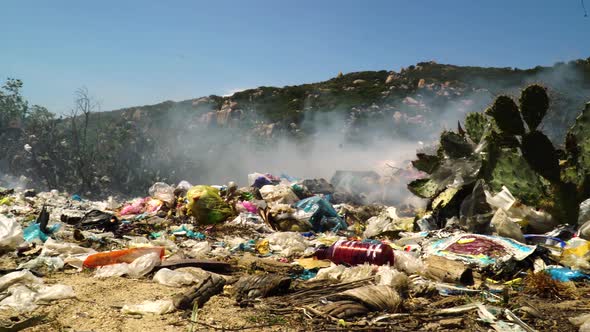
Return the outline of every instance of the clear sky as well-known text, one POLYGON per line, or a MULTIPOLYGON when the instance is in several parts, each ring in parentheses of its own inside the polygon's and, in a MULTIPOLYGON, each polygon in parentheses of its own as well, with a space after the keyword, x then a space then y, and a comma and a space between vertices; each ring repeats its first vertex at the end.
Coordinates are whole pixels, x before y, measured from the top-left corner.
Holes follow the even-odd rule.
POLYGON ((10 77, 20 78, 25 82, 24 94, 32 103, 41 104, 58 113, 70 110, 75 89, 84 86, 101 102, 103 110, 156 103, 166 100, 183 100, 211 94, 224 95, 236 90, 261 86, 281 86, 326 80, 341 72, 369 70, 394 70, 426 60, 463 65, 514 67, 522 68, 590 57, 590 18, 585 18, 581 0, 503 0, 485 1, 463 0, 382 1, 260 0, 159 1, 153 0, 129 1, 24 1, 4 1, 0 8, 0 80, 10 77))

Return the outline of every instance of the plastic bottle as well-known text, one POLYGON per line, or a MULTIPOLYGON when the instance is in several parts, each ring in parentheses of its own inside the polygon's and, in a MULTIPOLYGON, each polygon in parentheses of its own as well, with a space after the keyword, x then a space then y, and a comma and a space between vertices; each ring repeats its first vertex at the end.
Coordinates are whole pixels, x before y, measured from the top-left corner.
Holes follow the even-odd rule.
POLYGON ((384 265, 386 264, 393 265, 394 261, 394 254, 393 250, 389 245, 365 243, 358 241, 345 241, 341 240, 326 248, 319 248, 314 255, 319 259, 326 259, 338 264, 358 265, 366 263, 377 265, 384 265))

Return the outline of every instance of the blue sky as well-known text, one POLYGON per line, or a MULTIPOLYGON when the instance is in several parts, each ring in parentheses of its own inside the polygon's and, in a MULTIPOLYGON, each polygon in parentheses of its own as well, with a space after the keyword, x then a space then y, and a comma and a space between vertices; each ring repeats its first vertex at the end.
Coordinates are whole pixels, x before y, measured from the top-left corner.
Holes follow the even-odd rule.
POLYGON ((75 89, 84 86, 101 102, 103 110, 155 103, 166 100, 183 100, 211 94, 223 95, 235 90, 260 86, 281 86, 326 80, 341 72, 369 70, 394 70, 426 60, 463 65, 493 66, 525 68, 590 56, 590 18, 584 18, 580 0, 442 1, 438 0, 410 1, 307 1, 250 0, 246 1, 65 1, 6 1, 1 5, 0 20, 3 35, 0 45, 0 80, 13 76, 25 82, 24 94, 33 103, 43 105, 58 113, 70 110, 75 89))

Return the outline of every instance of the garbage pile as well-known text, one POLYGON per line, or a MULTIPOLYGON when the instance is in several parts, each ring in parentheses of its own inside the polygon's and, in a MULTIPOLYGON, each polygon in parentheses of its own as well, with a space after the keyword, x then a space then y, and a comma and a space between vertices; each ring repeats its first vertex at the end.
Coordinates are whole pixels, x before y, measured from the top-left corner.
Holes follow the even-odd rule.
POLYGON ((0 316, 3 328, 30 327, 47 330, 50 318, 61 320, 59 312, 47 315, 53 305, 83 307, 76 287, 66 282, 75 275, 107 286, 129 279, 129 289, 141 282, 170 288, 166 295, 158 294, 143 302, 129 296, 116 310, 124 317, 146 317, 179 314, 168 329, 202 328, 212 330, 246 328, 259 330, 360 329, 533 331, 537 330, 590 331, 590 308, 582 296, 590 289, 584 280, 590 279, 590 200, 588 163, 590 106, 583 112, 572 129, 564 151, 557 150, 537 128, 549 105, 544 88, 534 85, 523 90, 519 107, 509 97, 499 97, 486 114, 468 114, 464 129, 443 133, 437 154, 419 153, 414 166, 429 176, 411 182, 408 189, 429 201, 427 209, 410 213, 391 206, 355 204, 354 192, 344 196, 332 183, 322 179, 302 179, 256 172, 248 175, 248 186, 242 188, 232 182, 222 185, 193 185, 185 180, 177 184, 153 183, 146 196, 124 201, 113 199, 94 201, 56 191, 38 193, 32 190, 0 189, 0 311, 9 314, 0 316), (257 312, 249 327, 231 325, 241 311, 257 312), (217 310, 227 310, 229 300, 234 314, 221 320, 209 317, 217 310), (39 309, 48 317, 31 319, 39 309))

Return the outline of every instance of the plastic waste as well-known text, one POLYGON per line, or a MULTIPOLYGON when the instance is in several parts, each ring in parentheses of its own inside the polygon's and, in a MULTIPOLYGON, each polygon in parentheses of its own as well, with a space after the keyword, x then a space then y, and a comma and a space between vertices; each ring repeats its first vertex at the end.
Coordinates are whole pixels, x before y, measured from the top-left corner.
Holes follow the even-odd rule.
POLYGON ((283 184, 277 185, 266 185, 260 188, 260 193, 262 197, 266 202, 270 206, 277 204, 286 204, 290 205, 295 203, 299 201, 299 197, 294 193, 290 186, 283 184))
POLYGON ((75 297, 75 294, 71 286, 58 284, 48 286, 44 284, 42 279, 34 276, 29 270, 23 270, 6 274, 0 278, 0 292, 6 293, 0 302, 0 310, 11 308, 21 312, 30 311, 36 309, 39 303, 45 303, 51 301, 75 297))
POLYGON ((397 270, 393 267, 388 265, 383 265, 378 268, 375 274, 375 282, 379 285, 389 286, 397 290, 404 289, 408 288, 409 284, 409 280, 408 276, 404 273, 397 270))
POLYGON ((185 236, 192 239, 196 239, 203 240, 206 238, 205 234, 198 232, 194 231, 192 226, 184 224, 181 225, 181 226, 173 230, 172 233, 176 236, 185 236))
POLYGON ((34 242, 38 242, 43 243, 48 240, 49 236, 59 230, 61 224, 55 224, 49 227, 47 227, 45 232, 41 230, 41 225, 36 222, 32 222, 28 227, 23 230, 23 237, 25 241, 30 243, 34 242))
POLYGON ((172 312, 175 308, 172 300, 168 299, 167 300, 145 301, 140 304, 132 305, 124 305, 121 311, 126 314, 153 314, 160 315, 172 312))
POLYGON ((567 241, 561 256, 560 259, 560 263, 573 269, 577 269, 590 270, 590 264, 588 260, 588 254, 590 251, 590 242, 580 238, 573 238, 567 241))
POLYGON ((199 186, 195 186, 190 189, 187 194, 188 201, 187 208, 195 218, 199 224, 216 224, 224 221, 233 214, 230 207, 221 197, 218 190, 210 186, 205 186, 201 185, 199 186))
POLYGON ((15 249, 24 241, 23 236, 23 232, 21 227, 17 221, 13 219, 0 214, 0 250, 11 250, 15 249))
POLYGON ((244 227, 251 228, 259 232, 264 233, 272 233, 273 231, 262 219, 259 215, 250 213, 241 213, 228 224, 238 225, 244 227))
POLYGON ((251 173, 253 174, 248 174, 248 185, 254 187, 258 188, 262 188, 263 186, 273 184, 277 184, 280 182, 280 178, 274 176, 268 173, 264 174, 258 173, 251 173))
POLYGON ((577 236, 586 240, 589 240, 590 238, 590 220, 588 220, 579 227, 577 234, 577 236))
POLYGON ((132 278, 139 278, 151 272, 161 262, 161 258, 157 252, 152 252, 143 255, 137 258, 132 263, 121 263, 102 266, 97 268, 95 272, 95 277, 99 278, 103 278, 127 275, 132 278))
POLYGON ((121 216, 130 215, 141 214, 144 210, 147 199, 145 198, 135 198, 131 203, 127 205, 122 208, 119 214, 121 216))
POLYGON ((366 263, 376 265, 394 264, 394 254, 393 250, 389 245, 383 244, 373 244, 356 241, 348 241, 341 240, 326 248, 320 248, 313 255, 319 259, 327 259, 337 264, 357 265, 366 263))
POLYGON ((466 227, 468 231, 483 234, 489 233, 489 229, 490 221, 493 215, 492 208, 485 199, 487 195, 484 189, 484 180, 478 180, 475 185, 472 191, 463 201, 460 206, 460 224, 466 227))
POLYGON ((424 246, 426 255, 436 255, 455 260, 460 260, 469 263, 473 263, 482 266, 506 262, 512 259, 520 261, 529 256, 535 250, 536 246, 531 246, 520 243, 512 239, 501 237, 476 234, 459 234, 452 236, 433 240, 424 246))
POLYGON ((417 274, 421 274, 425 269, 424 265, 422 261, 418 255, 413 253, 397 250, 395 250, 394 253, 395 260, 393 266, 398 270, 404 272, 409 275, 417 274))
POLYGON ((165 183, 161 182, 156 182, 150 187, 148 191, 150 196, 166 203, 170 205, 174 203, 175 199, 174 192, 175 188, 165 183))
POLYGON ((583 272, 579 270, 573 270, 569 268, 565 267, 560 267, 550 266, 545 269, 545 272, 549 274, 553 279, 558 281, 563 282, 573 281, 585 279, 590 279, 590 275, 583 272))
POLYGON ((190 249, 185 253, 190 257, 195 258, 203 258, 207 256, 212 250, 211 245, 206 241, 202 241, 198 242, 193 240, 188 240, 182 244, 190 249), (191 241, 193 242, 188 242, 191 241))
POLYGON ((502 186, 502 190, 495 195, 490 194, 492 193, 486 191, 485 194, 487 203, 496 209, 502 209, 506 211, 510 210, 513 205, 515 204, 516 200, 510 192, 506 186, 502 186))
POLYGON ((158 254, 160 261, 164 256, 165 251, 164 247, 142 247, 138 248, 135 248, 120 250, 101 252, 88 256, 84 262, 84 267, 91 268, 120 263, 131 263, 140 257, 149 254, 154 253, 158 254))
POLYGON ((274 253, 278 253, 280 256, 287 257, 291 256, 295 254, 303 253, 309 246, 309 241, 304 237, 298 233, 294 232, 279 232, 268 235, 265 240, 268 240, 270 249, 274 253))
POLYGON ((376 269, 376 266, 367 264, 360 265, 351 267, 347 267, 343 265, 333 265, 326 268, 319 269, 317 275, 311 279, 312 281, 321 280, 328 280, 340 282, 344 283, 349 282, 366 279, 371 277, 376 269))
POLYGON ((111 213, 105 212, 98 210, 91 210, 82 217, 71 217, 63 214, 60 218, 62 222, 73 225, 77 228, 85 230, 90 229, 98 229, 107 232, 116 230, 119 227, 120 223, 119 219, 111 213))
POLYGON ((41 256, 56 256, 65 257, 78 254, 92 254, 96 253, 95 249, 82 247, 76 244, 72 243, 63 242, 59 242, 51 238, 49 238, 44 244, 41 252, 41 256))
POLYGON ((312 226, 314 231, 318 232, 331 231, 335 232, 339 230, 346 229, 348 226, 344 220, 339 216, 337 212, 330 203, 321 197, 317 196, 313 196, 299 201, 295 205, 296 208, 304 212, 309 218, 309 222, 312 226))
POLYGON ((587 223, 590 219, 590 198, 582 202, 579 207, 578 224, 579 225, 581 225, 587 223))
POLYGON ((39 256, 29 261, 18 265, 18 269, 36 269, 45 266, 51 271, 57 271, 62 269, 65 265, 64 260, 59 257, 53 257, 39 256))
POLYGON ((256 214, 258 210, 258 206, 252 202, 248 201, 244 201, 236 203, 236 208, 238 212, 246 212, 254 214, 256 214))
POLYGON ((504 209, 500 208, 495 213, 491 220, 491 224, 498 235, 504 237, 511 238, 522 243, 525 243, 525 239, 523 234, 518 224, 512 221, 507 214, 504 209))
POLYGON ((437 228, 437 224, 435 218, 430 214, 427 215, 421 218, 416 221, 416 225, 420 231, 429 231, 436 230, 437 228))
POLYGON ((180 287, 197 283, 205 279, 210 274, 202 269, 194 268, 172 270, 165 268, 161 269, 154 275, 153 280, 163 285, 174 287, 180 287))
POLYGON ((398 217, 397 212, 395 207, 389 207, 384 210, 377 216, 372 217, 367 220, 367 225, 363 235, 366 238, 370 238, 385 232, 394 231, 412 231, 413 227, 413 218, 402 218, 398 217))

